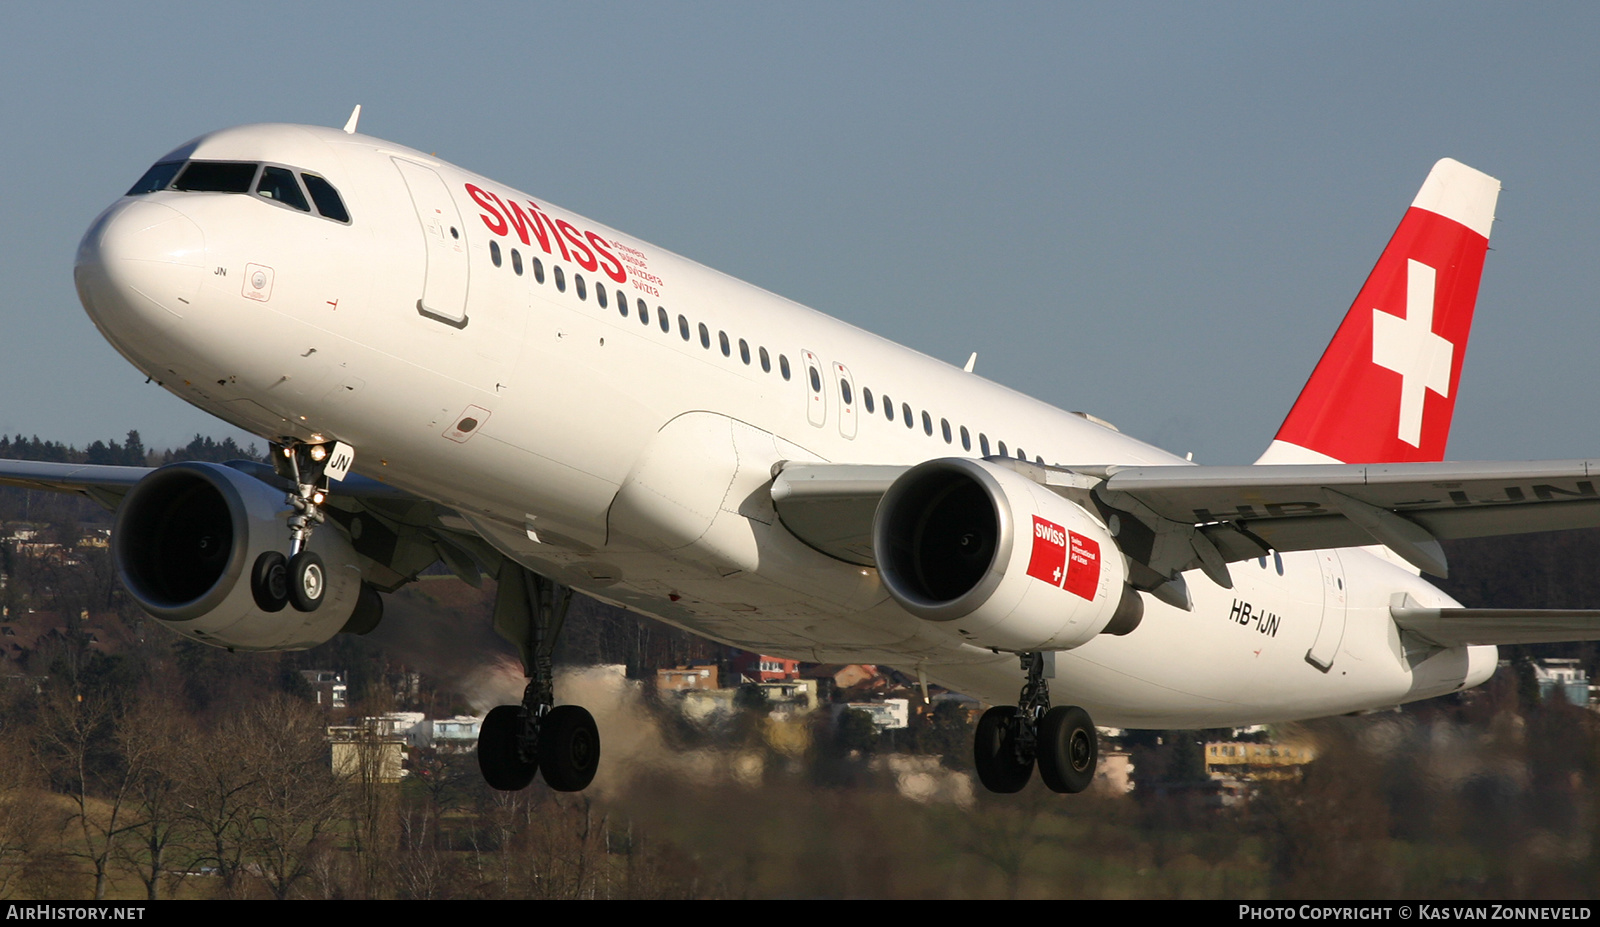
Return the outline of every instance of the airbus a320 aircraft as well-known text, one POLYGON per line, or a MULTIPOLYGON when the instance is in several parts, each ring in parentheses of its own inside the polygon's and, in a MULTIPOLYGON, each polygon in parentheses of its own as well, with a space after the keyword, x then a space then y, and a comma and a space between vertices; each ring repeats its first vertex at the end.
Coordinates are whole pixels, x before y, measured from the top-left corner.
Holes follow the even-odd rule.
POLYGON ((1135 728, 1222 727, 1381 708, 1478 686, 1496 667, 1495 644, 1600 638, 1600 613, 1466 610, 1419 576, 1446 573, 1440 539, 1600 525, 1594 461, 1442 463, 1499 182, 1450 159, 1433 167, 1272 444, 1255 466, 1197 466, 1125 435, 1091 414, 1066 412, 786 300, 544 201, 411 149, 355 133, 355 116, 344 129, 258 124, 206 134, 165 155, 89 226, 75 260, 77 293, 100 332, 129 362, 180 398, 271 442, 273 465, 180 463, 153 470, 5 462, 0 477, 11 485, 81 492, 117 510, 111 556, 131 597, 174 632, 233 650, 301 649, 374 626, 388 593, 440 560, 467 581, 496 576, 495 627, 520 648, 530 682, 521 704, 496 707, 481 725, 480 766, 495 788, 521 789, 541 770, 553 789, 584 789, 599 765, 600 736, 587 710, 555 702, 550 654, 573 589, 742 649, 814 661, 883 663, 988 701, 974 747, 980 779, 992 791, 1018 791, 1037 770, 1052 790, 1082 791, 1097 766, 1096 723, 1135 728))

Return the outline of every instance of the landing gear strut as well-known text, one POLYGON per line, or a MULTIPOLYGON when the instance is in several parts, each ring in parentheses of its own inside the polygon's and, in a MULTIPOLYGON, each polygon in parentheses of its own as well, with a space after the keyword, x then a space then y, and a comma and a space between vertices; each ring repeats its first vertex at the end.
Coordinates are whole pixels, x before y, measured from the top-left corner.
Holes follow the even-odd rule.
POLYGON ((494 617, 496 630, 519 647, 529 680, 520 705, 502 705, 491 710, 480 727, 478 754, 480 769, 491 788, 512 792, 527 787, 541 768, 548 786, 557 791, 581 791, 591 783, 599 765, 600 741, 597 727, 589 711, 574 705, 554 706, 552 653, 571 601, 571 589, 506 560, 501 569, 494 617))
POLYGON ((257 605, 265 612, 277 612, 289 603, 302 612, 315 611, 322 603, 326 590, 326 573, 321 557, 307 548, 313 529, 326 519, 321 507, 327 496, 329 481, 343 479, 353 462, 354 450, 343 443, 307 444, 296 439, 286 438, 270 446, 275 471, 293 483, 294 489, 287 494, 286 501, 294 511, 288 521, 290 534, 288 555, 273 550, 261 554, 253 565, 251 590, 257 605))
POLYGON ((1017 706, 996 706, 986 711, 979 721, 975 742, 975 763, 980 781, 990 792, 1014 793, 1026 786, 1036 764, 1045 785, 1055 792, 1076 793, 1085 790, 1093 780, 1097 759, 1097 734, 1087 711, 1075 706, 1050 707, 1043 652, 1019 653, 1020 662, 1027 675, 1017 706))

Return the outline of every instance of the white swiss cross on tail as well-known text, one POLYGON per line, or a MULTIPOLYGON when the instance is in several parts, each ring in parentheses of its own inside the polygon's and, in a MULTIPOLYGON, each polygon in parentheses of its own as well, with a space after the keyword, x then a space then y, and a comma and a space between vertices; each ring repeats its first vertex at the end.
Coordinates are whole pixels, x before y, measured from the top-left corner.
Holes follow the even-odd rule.
POLYGON ((1446 158, 1436 164, 1388 244, 1260 463, 1368 463, 1442 461, 1500 184, 1496 179, 1446 158))
POLYGON ((1398 438, 1414 447, 1420 447, 1424 409, 1424 390, 1430 390, 1448 399, 1454 350, 1451 342, 1434 333, 1433 326, 1436 271, 1432 267, 1415 260, 1407 260, 1406 316, 1402 319, 1376 308, 1372 310, 1372 361, 1401 375, 1398 438))

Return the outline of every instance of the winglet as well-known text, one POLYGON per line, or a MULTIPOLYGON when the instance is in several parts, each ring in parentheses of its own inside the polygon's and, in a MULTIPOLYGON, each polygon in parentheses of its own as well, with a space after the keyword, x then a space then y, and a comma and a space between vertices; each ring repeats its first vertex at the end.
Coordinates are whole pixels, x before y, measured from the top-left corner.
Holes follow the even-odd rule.
POLYGON ((1442 461, 1501 182, 1453 159, 1442 159, 1432 169, 1269 448, 1256 463, 1361 463, 1442 461))
POLYGON ((356 104, 346 124, 344 125, 343 130, 346 134, 355 134, 361 111, 361 104, 356 104))

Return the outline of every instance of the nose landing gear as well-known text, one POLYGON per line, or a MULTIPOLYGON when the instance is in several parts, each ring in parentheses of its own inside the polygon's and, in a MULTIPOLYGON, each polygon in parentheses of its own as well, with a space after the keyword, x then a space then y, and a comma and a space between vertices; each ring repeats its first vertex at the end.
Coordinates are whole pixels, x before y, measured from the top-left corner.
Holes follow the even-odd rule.
POLYGON ((1050 707, 1044 653, 1032 652, 1018 654, 1027 676, 1019 698, 1019 706, 993 706, 980 718, 975 739, 974 758, 980 781, 990 792, 1015 793, 1026 786, 1036 765, 1046 786, 1057 793, 1079 793, 1093 782, 1098 755, 1097 734, 1087 711, 1075 706, 1050 707))
POLYGON ((315 611, 322 603, 326 589, 326 573, 321 557, 307 548, 313 529, 326 519, 320 505, 326 500, 330 480, 342 480, 353 463, 354 449, 340 442, 308 444, 295 439, 286 438, 271 445, 272 461, 278 474, 290 480, 294 488, 285 498, 294 511, 288 521, 290 534, 288 555, 273 550, 261 554, 253 565, 251 589, 256 603, 264 612, 277 612, 289 603, 302 612, 315 611))

